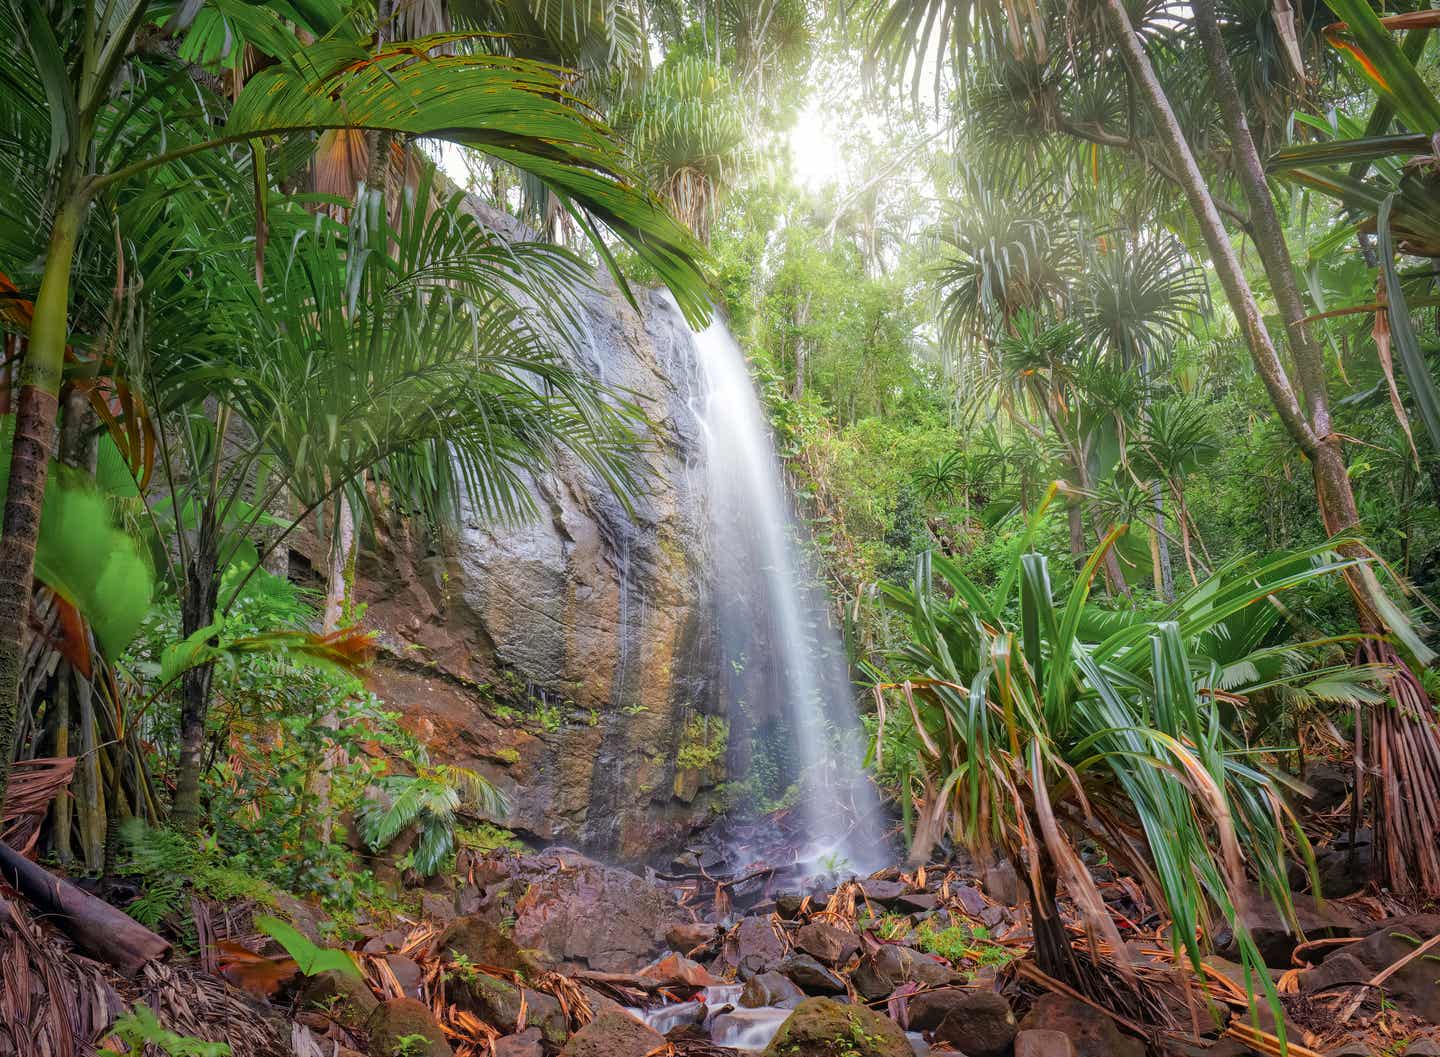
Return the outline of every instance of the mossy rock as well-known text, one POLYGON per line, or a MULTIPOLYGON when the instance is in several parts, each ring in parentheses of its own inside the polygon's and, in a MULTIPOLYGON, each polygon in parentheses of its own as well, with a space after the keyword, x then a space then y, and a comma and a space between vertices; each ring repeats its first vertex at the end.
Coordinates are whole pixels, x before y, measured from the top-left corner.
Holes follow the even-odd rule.
POLYGON ((826 998, 812 998, 803 1001, 785 1021, 764 1053, 764 1057, 915 1057, 913 1048, 901 1028, 887 1017, 863 1006, 849 1005, 826 998))
POLYGON ((306 1010, 317 1010, 325 1013, 342 1026, 352 1031, 363 1027, 380 1002, 361 978, 334 970, 330 970, 304 980, 299 992, 300 1008, 306 1010))
POLYGON ((516 943, 496 925, 482 917, 473 915, 460 918, 451 923, 436 940, 434 950, 443 963, 449 963, 458 957, 477 967, 486 967, 512 971, 525 969, 529 963, 516 943))
POLYGON ((378 1005, 367 1022, 370 1057, 453 1057, 453 1050, 445 1039, 442 1030, 428 1007, 414 999, 400 998, 387 1001, 378 1005))

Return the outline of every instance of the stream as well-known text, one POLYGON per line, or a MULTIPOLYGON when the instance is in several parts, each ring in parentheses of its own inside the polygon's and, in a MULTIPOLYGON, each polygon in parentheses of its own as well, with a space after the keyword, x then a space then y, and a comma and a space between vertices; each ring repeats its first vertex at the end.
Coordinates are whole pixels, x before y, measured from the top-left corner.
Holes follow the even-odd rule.
MULTIPOLYGON (((627 1011, 661 1034, 692 1025, 700 1027, 714 1044, 747 1053, 756 1053, 766 1048, 792 1011, 792 1009, 770 1006, 748 1008, 739 1005, 743 984, 725 984, 701 988, 692 1000, 665 1004, 648 1009, 629 1007, 627 1011)), ((907 1036, 918 1057, 927 1057, 930 1048, 919 1032, 908 1032, 907 1036)))

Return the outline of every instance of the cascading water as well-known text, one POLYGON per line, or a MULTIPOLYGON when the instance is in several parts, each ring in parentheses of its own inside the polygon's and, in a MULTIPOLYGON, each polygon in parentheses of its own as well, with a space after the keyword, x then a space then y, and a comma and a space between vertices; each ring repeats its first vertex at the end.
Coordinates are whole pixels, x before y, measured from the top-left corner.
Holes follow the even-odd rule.
POLYGON ((709 327, 693 337, 704 393, 691 404, 703 434, 719 629, 728 669, 731 724, 748 721, 750 742, 771 767, 783 764, 782 781, 798 782, 807 846, 795 849, 798 861, 822 864, 824 869, 868 872, 888 862, 877 795, 860 767, 863 747, 844 650, 823 589, 815 577, 799 537, 771 434, 741 350, 718 314, 709 327))

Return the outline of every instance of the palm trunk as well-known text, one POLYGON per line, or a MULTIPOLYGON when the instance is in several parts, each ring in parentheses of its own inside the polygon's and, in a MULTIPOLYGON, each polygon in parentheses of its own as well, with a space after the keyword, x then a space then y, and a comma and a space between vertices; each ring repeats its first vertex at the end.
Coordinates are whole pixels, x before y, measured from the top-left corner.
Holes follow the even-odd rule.
POLYGON ((1190 529, 1190 519, 1187 505, 1185 501, 1183 487, 1177 479, 1171 486, 1175 503, 1181 538, 1182 550, 1188 573, 1194 586, 1198 586, 1198 578, 1196 574, 1192 551, 1190 529))
POLYGON ((1166 520, 1164 508, 1163 489, 1161 482, 1157 479, 1150 484, 1154 514, 1152 527, 1156 550, 1156 563, 1157 569, 1156 586, 1164 600, 1168 602, 1174 599, 1175 595, 1173 566, 1165 524, 1166 520))
POLYGON ((70 274, 84 210, 84 201, 68 197, 55 216, 44 273, 38 294, 16 402, 16 423, 0 541, 0 806, 4 803, 13 752, 25 631, 28 618, 40 517, 56 420, 67 334, 70 274))
MULTIPOLYGON (((213 666, 207 664, 191 668, 182 675, 182 691, 179 759, 172 813, 174 824, 182 830, 193 829, 198 822, 201 771, 213 671, 213 666)), ((218 541, 213 508, 207 505, 201 520, 189 566, 186 570, 181 609, 182 633, 186 638, 214 622, 218 591, 218 541)))

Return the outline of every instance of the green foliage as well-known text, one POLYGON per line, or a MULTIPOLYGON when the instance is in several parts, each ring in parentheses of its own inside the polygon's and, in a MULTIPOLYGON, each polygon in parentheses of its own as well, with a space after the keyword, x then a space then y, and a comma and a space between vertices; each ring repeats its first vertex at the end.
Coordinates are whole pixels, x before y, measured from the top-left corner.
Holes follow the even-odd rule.
POLYGON ((265 906, 275 906, 278 891, 272 884, 250 873, 211 841, 190 836, 169 828, 147 826, 141 821, 132 819, 121 829, 126 851, 120 868, 139 881, 143 893, 125 909, 133 918, 154 929, 168 919, 184 917, 188 927, 187 896, 191 892, 222 904, 249 900, 265 906))
POLYGON ((412 867, 424 878, 437 873, 452 856, 456 846, 458 818, 462 809, 494 814, 503 812, 507 804, 502 793, 480 774, 462 767, 430 764, 422 749, 414 749, 408 762, 415 770, 414 775, 394 774, 377 779, 378 795, 363 802, 357 818, 361 834, 372 850, 381 851, 409 827, 417 828, 415 844, 408 852, 401 864, 412 867))
POLYGON ((122 1050, 103 1048, 99 1050, 100 1057, 143 1057, 152 1046, 168 1057, 229 1057, 232 1051, 228 1043, 210 1042, 189 1036, 183 1036, 164 1028, 147 1004, 139 1003, 128 1013, 118 1019, 110 1028, 110 1035, 121 1043, 122 1050))
MULTIPOLYGON (((1201 952, 1193 939, 1212 905, 1233 921, 1231 893, 1246 884, 1241 860, 1253 865, 1266 891, 1288 912, 1286 869, 1290 846, 1308 847, 1279 795, 1282 780, 1227 730, 1219 704, 1205 688, 1223 684, 1220 664, 1208 652, 1212 641, 1231 642, 1238 634, 1232 624, 1269 596, 1302 586, 1350 567, 1328 544, 1308 551, 1233 561, 1159 613, 1108 612, 1097 622, 1087 617, 1091 584, 1104 555, 1095 551, 1068 588, 1051 583, 1048 560, 1022 545, 994 588, 985 590, 940 556, 920 563, 911 589, 881 584, 882 599, 906 622, 906 633, 875 680, 892 701, 885 722, 898 727, 929 807, 915 825, 922 856, 944 828, 979 854, 997 846, 1012 855, 1039 855, 1075 898, 1089 927, 1114 939, 1094 884, 1056 820, 1073 795, 1107 803, 1115 821, 1099 820, 1098 840, 1129 852, 1129 833, 1143 833, 1154 889, 1176 922, 1176 942, 1197 962, 1201 952)), ((1249 963, 1260 964, 1242 929, 1242 948, 1249 963)), ((896 748, 881 730, 876 752, 896 748)), ((1232 688, 1243 694, 1250 679, 1232 688)))
POLYGON ((360 981, 363 977, 353 958, 347 952, 319 947, 291 925, 271 916, 259 914, 254 921, 255 927, 278 942, 295 961, 300 972, 307 976, 315 976, 328 971, 336 971, 360 981))
POLYGON ((724 759, 729 746, 729 724, 723 717, 695 714, 687 718, 682 729, 676 760, 677 768, 684 770, 703 770, 724 759))

